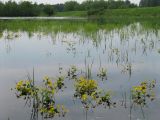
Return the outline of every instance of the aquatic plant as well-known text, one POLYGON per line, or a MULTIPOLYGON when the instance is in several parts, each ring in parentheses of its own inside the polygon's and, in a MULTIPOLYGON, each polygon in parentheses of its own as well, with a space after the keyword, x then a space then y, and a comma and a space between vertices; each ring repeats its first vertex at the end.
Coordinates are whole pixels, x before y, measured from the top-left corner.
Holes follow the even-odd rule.
POLYGON ((20 80, 20 81, 16 83, 16 88, 15 86, 16 92, 16 94, 17 98, 24 97, 24 99, 29 98, 32 96, 33 96, 33 91, 34 85, 33 87, 32 81, 28 80, 20 80))
POLYGON ((67 75, 69 79, 76 80, 78 76, 78 68, 74 65, 73 64, 69 70, 68 69, 67 75))
POLYGON ((41 86, 36 86, 34 82, 34 78, 33 80, 22 80, 18 82, 17 83, 15 88, 16 92, 16 94, 17 98, 24 97, 25 100, 27 100, 26 103, 28 102, 28 98, 31 101, 33 101, 32 106, 33 108, 31 116, 32 119, 37 119, 38 113, 39 112, 40 112, 43 118, 52 118, 56 116, 63 117, 64 117, 67 112, 67 109, 62 105, 56 104, 55 95, 58 91, 63 89, 65 85, 64 84, 64 78, 60 76, 60 77, 57 78, 55 82, 53 82, 51 78, 47 76, 43 78, 43 85, 41 86))
POLYGON ((75 91, 74 97, 79 98, 85 107, 85 108, 89 108, 92 104, 88 104, 92 102, 91 101, 98 97, 97 94, 98 85, 96 81, 94 80, 89 80, 83 77, 81 77, 76 81, 75 85, 76 91, 75 89, 76 93, 75 91))
POLYGON ((90 64, 88 63, 87 62, 87 58, 85 56, 85 77, 89 79, 92 77, 92 67, 94 62, 94 58, 90 64))
POLYGON ((105 107, 105 108, 107 107, 111 108, 111 106, 115 106, 116 104, 117 103, 113 102, 112 103, 111 96, 110 92, 105 92, 99 89, 98 87, 98 83, 94 80, 85 78, 86 77, 80 77, 75 83, 75 90, 74 97, 78 99, 80 99, 81 102, 86 112, 86 120, 87 120, 87 113, 89 109, 95 108, 100 105, 106 106, 105 107))
POLYGON ((40 93, 41 95, 41 104, 39 106, 40 113, 45 117, 43 118, 52 118, 56 116, 56 115, 61 116, 63 116, 64 117, 67 112, 67 109, 62 105, 57 105, 55 101, 55 97, 56 89, 61 89, 62 87, 61 81, 59 84, 59 82, 61 79, 56 80, 59 81, 54 83, 53 83, 49 77, 45 77, 44 79, 44 83, 45 87, 41 89, 40 93))
POLYGON ((107 80, 107 69, 103 68, 100 68, 98 74, 97 75, 100 79, 105 80, 107 80))
POLYGON ((132 96, 132 99, 133 103, 139 105, 143 107, 147 105, 147 101, 149 100, 153 101, 155 98, 155 94, 153 90, 153 89, 155 86, 155 80, 153 80, 150 82, 145 81, 140 84, 141 85, 135 86, 132 88, 132 94, 131 92, 132 96))
MULTIPOLYGON (((106 108, 113 108, 117 106, 117 102, 113 102, 112 97, 111 91, 107 91, 100 89, 100 88, 97 81, 93 79, 81 76, 84 74, 79 74, 79 72, 76 66, 71 66, 70 70, 68 72, 69 75, 66 77, 62 76, 62 67, 59 68, 59 74, 60 74, 57 78, 53 78, 46 75, 43 79, 43 84, 38 86, 35 84, 34 75, 34 71, 33 74, 33 78, 28 78, 28 80, 21 80, 17 82, 15 87, 16 93, 17 98, 24 98, 25 101, 26 99, 26 103, 29 101, 32 108, 31 120, 37 120, 39 113, 42 115, 42 118, 51 118, 51 119, 55 117, 65 117, 65 116, 68 111, 64 106, 65 105, 57 104, 56 97, 60 90, 62 91, 66 88, 65 81, 68 76, 69 76, 73 79, 75 90, 73 97, 81 101, 83 107, 86 113, 86 120, 87 120, 87 114, 90 109, 94 109, 98 107, 98 106, 106 108)), ((134 86, 131 88, 130 101, 130 114, 131 116, 133 106, 137 106, 141 108, 144 117, 143 108, 143 107, 147 106, 148 101, 153 101, 155 98, 154 87, 155 89, 156 81, 154 80, 150 81, 145 81, 140 83, 140 85, 134 86)), ((107 69, 101 68, 101 73, 98 73, 99 77, 103 77, 107 75, 106 70, 107 69)), ((124 96, 125 108, 127 108, 127 98, 126 92, 124 96)), ((128 72, 128 67, 129 66, 125 67, 126 72, 128 72)))
POLYGON ((107 107, 111 108, 112 107, 116 107, 116 102, 113 102, 111 98, 111 93, 109 92, 105 92, 103 91, 100 96, 101 96, 98 101, 98 104, 105 106, 105 109, 107 107))
POLYGON ((125 64, 127 65, 122 65, 123 69, 120 71, 123 73, 125 73, 129 75, 130 78, 132 74, 132 64, 130 63, 125 64))
POLYGON ((131 120, 131 115, 133 106, 136 105, 140 107, 141 109, 142 114, 144 119, 145 119, 145 115, 143 109, 143 107, 147 106, 147 104, 149 101, 153 101, 155 99, 155 95, 154 91, 155 85, 156 84, 155 80, 153 80, 149 82, 145 81, 140 83, 141 84, 137 86, 133 86, 132 90, 131 91, 131 98, 130 103, 131 101, 130 110, 130 118, 131 120))
POLYGON ((55 89, 58 90, 62 90, 67 87, 65 85, 64 83, 64 79, 66 79, 62 76, 59 76, 56 80, 55 85, 55 89))

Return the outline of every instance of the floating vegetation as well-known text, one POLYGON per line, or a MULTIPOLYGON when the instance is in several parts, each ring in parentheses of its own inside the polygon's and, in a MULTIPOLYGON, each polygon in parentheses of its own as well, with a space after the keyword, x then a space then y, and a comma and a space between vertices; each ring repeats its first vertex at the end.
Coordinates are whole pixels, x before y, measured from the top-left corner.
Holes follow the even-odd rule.
POLYGON ((142 82, 139 86, 134 86, 132 90, 132 99, 134 104, 139 105, 143 107, 147 105, 147 101, 149 100, 153 101, 155 98, 155 94, 153 89, 155 88, 155 80, 150 81, 152 82, 148 82, 146 81, 142 82))
POLYGON ((99 105, 103 104, 102 105, 106 107, 104 108, 110 107, 108 108, 115 107, 116 107, 116 102, 113 102, 111 98, 111 93, 109 92, 103 92, 105 91, 101 92, 101 95, 99 96, 101 96, 98 102, 99 105))
POLYGON ((129 63, 125 65, 122 65, 123 68, 121 72, 123 73, 127 73, 131 78, 132 70, 132 65, 133 64, 129 63))
POLYGON ((100 68, 98 74, 97 75, 100 79, 105 80, 107 80, 107 69, 103 68, 100 68))
POLYGON ((20 81, 16 83, 16 87, 15 88, 17 92, 16 93, 17 98, 25 97, 23 98, 25 99, 29 98, 34 95, 34 87, 32 81, 28 80, 20 80, 20 81))
POLYGON ((58 77, 55 83, 55 89, 60 90, 62 90, 67 87, 65 85, 64 83, 64 79, 66 79, 62 76, 61 76, 59 77, 58 77))
POLYGON ((72 65, 71 68, 69 68, 67 75, 69 79, 76 80, 78 75, 78 70, 76 66, 72 65))
POLYGON ((130 120, 131 118, 132 108, 136 105, 140 107, 143 117, 145 120, 145 115, 143 109, 143 107, 146 107, 148 103, 149 102, 154 100, 155 98, 155 94, 154 90, 156 82, 157 81, 153 80, 149 82, 145 81, 140 83, 141 84, 137 86, 133 86, 132 90, 131 91, 131 102, 132 102, 130 106, 130 120))

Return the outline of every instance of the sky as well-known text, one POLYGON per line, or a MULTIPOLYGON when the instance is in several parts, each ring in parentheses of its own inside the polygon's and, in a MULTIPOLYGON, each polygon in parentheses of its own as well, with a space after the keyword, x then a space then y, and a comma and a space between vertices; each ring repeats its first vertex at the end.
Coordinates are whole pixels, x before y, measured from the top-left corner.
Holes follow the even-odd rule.
MULTIPOLYGON (((20 2, 20 1, 30 1, 34 3, 34 2, 37 2, 37 3, 48 3, 48 4, 57 4, 57 3, 63 3, 67 1, 70 1, 70 0, 14 0, 14 1, 20 2)), ((132 3, 137 3, 138 4, 140 0, 130 0, 132 3)), ((74 0, 74 1, 78 1, 80 4, 82 1, 85 1, 85 0, 74 0)), ((4 2, 8 1, 8 0, 0 0, 0 1, 3 1, 4 2)), ((12 0, 13 1, 13 0, 12 0)))

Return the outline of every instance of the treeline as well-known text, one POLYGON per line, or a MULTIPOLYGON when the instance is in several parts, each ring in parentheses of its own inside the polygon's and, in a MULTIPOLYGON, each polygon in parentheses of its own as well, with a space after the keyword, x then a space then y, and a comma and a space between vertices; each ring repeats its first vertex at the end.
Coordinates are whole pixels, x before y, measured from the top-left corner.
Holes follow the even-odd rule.
POLYGON ((54 5, 56 11, 85 11, 97 9, 115 9, 126 8, 130 8, 137 7, 137 5, 132 3, 128 0, 123 1, 121 0, 107 0, 109 1, 103 0, 87 0, 85 1, 80 4, 79 3, 75 1, 69 1, 64 3, 66 4, 58 4, 54 5))
MULTIPOLYGON (((43 4, 32 3, 28 1, 25 1, 17 3, 13 1, 10 1, 3 3, 4 2, 0 2, 0 16, 11 16, 9 17, 16 16, 50 16, 55 14, 55 12, 75 11, 88 11, 88 14, 96 14, 96 12, 100 12, 106 9, 118 9, 129 8, 133 8, 138 7, 137 5, 132 3, 128 0, 107 0, 86 0, 85 2, 79 3, 75 1, 69 1, 62 4, 49 5, 43 4)), ((160 0, 141 0, 139 6, 141 7, 146 6, 144 7, 151 6, 156 6, 160 5, 160 0)))
POLYGON ((13 1, 9 1, 4 3, 2 2, 0 2, 0 16, 11 16, 9 17, 16 16, 49 16, 54 15, 55 12, 73 11, 85 11, 101 9, 111 9, 136 7, 136 5, 131 3, 130 2, 129 0, 123 1, 117 1, 111 0, 107 1, 103 0, 88 0, 81 3, 81 4, 75 1, 70 1, 63 3, 65 4, 60 4, 50 5, 42 4, 32 3, 28 1, 24 1, 19 3, 17 3, 13 1))
POLYGON ((139 4, 140 7, 151 7, 160 6, 160 0, 141 0, 139 4))
POLYGON ((17 3, 13 1, 9 1, 5 3, 0 2, 0 16, 11 16, 9 17, 16 16, 38 16, 47 15, 49 16, 54 14, 55 12, 55 10, 53 5, 49 5, 39 4, 39 5, 36 3, 32 4, 31 2, 25 1, 18 3, 17 3))

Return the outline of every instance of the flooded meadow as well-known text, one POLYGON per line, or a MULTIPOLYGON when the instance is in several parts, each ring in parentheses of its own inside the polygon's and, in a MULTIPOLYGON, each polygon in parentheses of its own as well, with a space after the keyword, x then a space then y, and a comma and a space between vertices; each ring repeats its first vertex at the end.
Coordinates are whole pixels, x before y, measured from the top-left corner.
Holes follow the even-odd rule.
POLYGON ((0 106, 1 110, 0 115, 0 120, 41 120, 45 119, 66 120, 156 120, 159 118, 160 102, 160 72, 160 24, 158 20, 142 22, 137 21, 128 23, 123 21, 122 23, 111 22, 103 24, 82 19, 83 20, 0 20, 0 77, 1 81, 0 88, 0 106))

